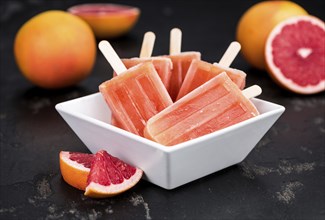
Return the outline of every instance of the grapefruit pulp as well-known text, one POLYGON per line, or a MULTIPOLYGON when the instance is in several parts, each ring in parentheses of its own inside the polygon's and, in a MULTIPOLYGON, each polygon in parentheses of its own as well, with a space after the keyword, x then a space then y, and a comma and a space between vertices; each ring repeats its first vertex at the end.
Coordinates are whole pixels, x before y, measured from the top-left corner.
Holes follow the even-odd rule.
POLYGON ((123 192, 131 188, 141 179, 143 172, 141 169, 132 166, 124 162, 117 158, 112 156, 105 151, 101 150, 95 154, 95 158, 92 164, 88 178, 85 193, 86 196, 97 198, 101 198, 113 196, 123 192))
POLYGON ((267 69, 273 79, 283 87, 291 91, 301 94, 314 94, 325 90, 325 26, 323 21, 315 17, 306 15, 308 16, 298 16, 287 19, 278 24, 271 32, 266 41, 265 54, 265 58, 267 65, 267 69))

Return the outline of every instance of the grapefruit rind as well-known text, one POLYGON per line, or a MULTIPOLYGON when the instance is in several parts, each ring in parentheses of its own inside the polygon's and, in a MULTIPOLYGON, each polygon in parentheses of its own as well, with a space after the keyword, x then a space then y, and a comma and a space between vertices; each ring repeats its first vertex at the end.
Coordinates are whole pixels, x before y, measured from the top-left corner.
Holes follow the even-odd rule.
POLYGON ((69 157, 70 153, 66 151, 61 151, 60 154, 60 166, 61 174, 64 180, 70 185, 76 188, 84 191, 87 185, 87 180, 90 169, 80 164, 75 161, 70 160, 69 157))
POLYGON ((272 42, 277 35, 280 34, 284 26, 297 23, 298 21, 305 20, 324 29, 325 32, 325 27, 324 22, 317 18, 316 17, 307 15, 308 16, 296 16, 285 20, 276 25, 269 35, 266 42, 265 51, 265 57, 267 65, 267 69, 271 76, 278 84, 284 88, 297 93, 302 94, 312 94, 320 92, 325 90, 325 79, 320 81, 317 85, 313 85, 301 86, 297 84, 292 80, 285 77, 282 73, 280 69, 274 64, 273 59, 272 46, 272 42))
POLYGON ((143 174, 142 170, 138 168, 136 168, 136 172, 132 175, 132 177, 128 179, 123 179, 125 180, 121 183, 117 184, 112 184, 108 186, 104 186, 94 182, 90 182, 88 186, 86 187, 84 195, 95 198, 100 198, 111 197, 126 191, 131 188, 139 182, 143 174))

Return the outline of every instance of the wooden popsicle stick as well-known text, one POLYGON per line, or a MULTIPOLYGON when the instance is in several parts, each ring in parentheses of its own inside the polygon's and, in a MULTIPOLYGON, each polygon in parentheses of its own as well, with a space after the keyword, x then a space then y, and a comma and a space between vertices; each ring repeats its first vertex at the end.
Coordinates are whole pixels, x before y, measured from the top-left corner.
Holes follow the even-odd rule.
POLYGON ((115 51, 109 42, 105 40, 101 40, 103 41, 100 41, 98 46, 100 50, 103 54, 106 59, 110 64, 116 73, 118 75, 127 70, 127 69, 115 51))
POLYGON ((235 59, 241 48, 241 44, 236 41, 235 41, 231 43, 222 57, 219 62, 219 66, 220 65, 224 67, 229 67, 233 61, 235 59))
POLYGON ((154 33, 150 31, 148 32, 146 32, 144 36, 140 53, 140 58, 147 58, 151 57, 155 41, 156 37, 154 33))
POLYGON ((242 89, 242 94, 248 99, 255 97, 261 94, 262 92, 262 91, 261 87, 257 85, 252 85, 254 86, 251 86, 243 90, 242 89))
POLYGON ((181 49, 182 33, 180 29, 178 28, 173 28, 170 33, 170 46, 169 51, 170 55, 178 54, 181 53, 181 49))

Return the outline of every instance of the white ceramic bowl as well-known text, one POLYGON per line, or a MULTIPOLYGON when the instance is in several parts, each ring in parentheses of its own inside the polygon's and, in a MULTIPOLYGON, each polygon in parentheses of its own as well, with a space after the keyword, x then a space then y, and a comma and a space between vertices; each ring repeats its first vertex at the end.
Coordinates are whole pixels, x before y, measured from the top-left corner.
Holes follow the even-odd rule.
POLYGON ((92 153, 96 153, 99 149, 105 149, 111 154, 134 166, 141 168, 145 172, 144 179, 166 189, 172 189, 202 177, 243 161, 249 153, 285 110, 285 107, 259 99, 251 99, 261 114, 258 116, 229 127, 184 143, 179 144, 171 147, 167 147, 125 131, 114 126, 110 125, 111 112, 100 93, 90 95, 61 103, 56 105, 56 109, 64 119, 92 153))

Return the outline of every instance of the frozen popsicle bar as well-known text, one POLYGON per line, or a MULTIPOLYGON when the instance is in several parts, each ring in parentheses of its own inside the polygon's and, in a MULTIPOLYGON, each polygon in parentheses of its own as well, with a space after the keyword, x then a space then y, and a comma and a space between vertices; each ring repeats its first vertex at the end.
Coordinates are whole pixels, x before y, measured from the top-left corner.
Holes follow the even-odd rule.
POLYGON ((99 89, 115 118, 122 126, 126 130, 138 135, 143 136, 143 130, 149 118, 150 118, 173 103, 157 72, 151 62, 146 62, 127 69, 125 67, 115 52, 107 41, 101 41, 99 44, 100 49, 108 60, 118 75, 110 80, 102 83, 99 87, 99 89), (110 53, 114 53, 115 55, 110 58, 110 53))
MULTIPOLYGON (((153 32, 149 31, 144 34, 144 36, 143 40, 139 57, 137 57, 126 59, 122 59, 122 61, 126 67, 127 68, 129 68, 143 62, 151 62, 153 63, 158 74, 163 82, 163 83, 167 89, 168 90, 172 67, 172 63, 170 59, 166 57, 151 57, 154 46, 155 39, 155 35, 153 32)), ((114 76, 116 75, 114 72, 114 76)))
POLYGON ((198 52, 181 52, 182 32, 179 28, 173 28, 170 33, 170 44, 169 55, 168 57, 172 60, 173 66, 173 67, 170 79, 170 83, 168 91, 173 101, 177 100, 176 99, 184 79, 192 60, 199 59, 201 59, 201 54, 198 52))
MULTIPOLYGON (((157 72, 166 88, 167 89, 168 89, 171 73, 172 67, 172 63, 170 59, 165 57, 151 57, 154 45, 155 39, 155 35, 154 33, 149 31, 144 34, 144 38, 143 40, 139 59, 138 57, 127 59, 122 59, 122 61, 127 69, 128 69, 138 64, 145 62, 152 62, 157 72)), ((111 124, 117 127, 124 129, 121 123, 120 123, 115 119, 114 115, 112 115, 111 120, 111 124)), ((114 71, 113 75, 116 76, 116 74, 114 71)))
POLYGON ((168 91, 173 101, 175 101, 182 85, 184 79, 193 60, 200 60, 201 58, 201 53, 199 52, 181 52, 183 53, 175 54, 167 56, 171 59, 173 66, 171 73, 169 86, 168 91))
POLYGON ((126 59, 122 59, 122 61, 126 67, 127 68, 133 67, 134 66, 140 63, 145 62, 152 62, 158 74, 166 88, 168 90, 169 85, 170 81, 171 73, 173 66, 171 59, 166 57, 157 57, 141 58, 133 57, 135 58, 126 59))
POLYGON ((246 98, 238 87, 228 76, 224 71, 186 95, 182 98, 153 117, 148 121, 144 131, 144 137, 159 143, 163 145, 170 146, 184 142, 213 132, 253 117, 257 116, 259 113, 253 104, 246 98))
POLYGON ((194 60, 191 64, 189 68, 185 78, 177 96, 177 100, 179 99, 196 88, 209 80, 215 76, 223 72, 226 72, 227 74, 234 83, 242 90, 245 86, 246 74, 242 71, 236 69, 224 67, 217 63, 211 64, 207 62, 199 60, 194 60))
MULTIPOLYGON (((166 89, 168 89, 170 77, 171 76, 172 64, 171 60, 169 58, 163 57, 140 58, 139 58, 134 57, 136 58, 125 59, 121 59, 127 69, 128 69, 141 63, 146 62, 151 62, 154 66, 166 89)), ((121 123, 119 123, 117 119, 112 114, 111 120, 111 124, 115 126, 126 130, 121 123)), ((114 73, 114 76, 116 76, 116 73, 114 73)))

